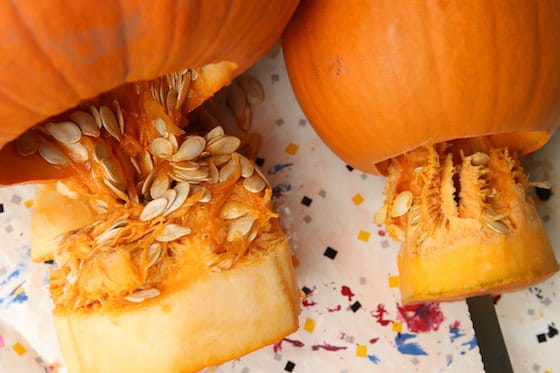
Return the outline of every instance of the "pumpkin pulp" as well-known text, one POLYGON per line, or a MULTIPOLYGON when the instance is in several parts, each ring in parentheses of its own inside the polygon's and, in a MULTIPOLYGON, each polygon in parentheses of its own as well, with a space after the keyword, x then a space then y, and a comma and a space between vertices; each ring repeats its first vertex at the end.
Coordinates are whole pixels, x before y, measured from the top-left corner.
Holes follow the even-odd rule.
MULTIPOLYGON (((82 225, 56 238, 56 244, 45 246, 54 252, 35 253, 34 257, 45 259, 52 254, 59 267, 51 272, 50 288, 57 312, 81 310, 90 311, 102 308, 105 312, 149 301, 150 297, 174 292, 214 271, 228 270, 238 262, 247 263, 256 260, 288 240, 276 221, 277 215, 270 209, 271 188, 247 158, 236 151, 243 148, 241 141, 224 133, 222 128, 204 121, 203 108, 191 113, 190 99, 183 105, 170 104, 154 87, 165 83, 161 78, 153 81, 127 84, 29 131, 13 144, 15 150, 39 148, 29 155, 35 167, 48 166, 52 169, 49 178, 62 179, 47 184, 41 192, 45 199, 56 190, 67 198, 90 205, 78 216, 87 215, 87 219, 76 220, 82 225), (68 133, 53 131, 51 123, 59 123, 89 110, 91 119, 101 115, 103 125, 83 132, 79 140, 67 144, 68 133), (192 156, 181 153, 184 143, 196 139, 206 144, 192 156), (165 209, 149 218, 148 204, 164 200, 165 209), (113 110, 116 127, 105 125, 107 110, 113 110), (226 144, 230 150, 219 149, 218 141, 226 144), (181 194, 183 199, 170 210, 181 194), (250 179, 257 182, 257 187, 251 184, 250 179)), ((23 155, 16 153, 17 159, 27 159, 23 155)), ((72 222, 62 224, 67 228, 72 222)))
POLYGON ((398 260, 401 292, 403 303, 417 303, 435 300, 452 300, 480 294, 494 293, 527 287, 555 273, 559 269, 554 254, 531 197, 526 193, 529 183, 515 153, 505 148, 493 148, 481 139, 467 139, 416 148, 391 160, 388 169, 389 174, 385 190, 387 200, 376 216, 377 223, 384 223, 390 236, 402 242, 398 260))

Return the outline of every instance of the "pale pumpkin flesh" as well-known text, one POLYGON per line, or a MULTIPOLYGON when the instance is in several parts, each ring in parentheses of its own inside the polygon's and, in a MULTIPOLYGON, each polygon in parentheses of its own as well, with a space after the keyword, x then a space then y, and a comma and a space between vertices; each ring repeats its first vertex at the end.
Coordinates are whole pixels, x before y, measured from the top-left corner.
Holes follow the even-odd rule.
POLYGON ((402 303, 416 303, 437 300, 452 300, 480 294, 492 294, 525 288, 555 273, 559 269, 551 246, 531 198, 527 194, 528 182, 516 156, 505 148, 491 149, 481 146, 481 141, 463 140, 419 148, 391 160, 386 188, 387 200, 377 216, 379 223, 385 222, 388 233, 402 243, 398 260, 402 303))

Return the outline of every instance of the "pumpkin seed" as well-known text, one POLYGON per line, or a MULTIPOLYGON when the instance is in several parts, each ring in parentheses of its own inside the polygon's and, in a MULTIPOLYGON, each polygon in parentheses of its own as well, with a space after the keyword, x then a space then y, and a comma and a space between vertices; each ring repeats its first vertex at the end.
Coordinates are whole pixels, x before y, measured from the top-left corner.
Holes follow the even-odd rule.
POLYGON ((103 141, 99 141, 95 143, 94 148, 93 154, 94 158, 95 161, 100 162, 104 159, 106 159, 112 157, 112 153, 111 148, 108 144, 103 141))
POLYGON ((103 125, 103 124, 100 112, 99 111, 96 107, 92 105, 88 105, 88 110, 89 108, 90 112, 94 118, 97 125, 99 129, 101 129, 103 125))
POLYGON ((122 139, 122 135, 121 131, 120 126, 115 115, 108 106, 102 105, 99 110, 103 127, 112 137, 119 141, 122 139))
POLYGON ((144 289, 138 290, 129 295, 124 297, 124 299, 130 302, 136 303, 140 303, 148 299, 153 298, 159 296, 161 292, 157 289, 153 288, 147 288, 149 289, 144 289))
POLYGON ((189 136, 184 140, 179 149, 173 156, 172 159, 175 161, 189 161, 194 159, 198 157, 203 151, 206 145, 206 142, 204 138, 200 136, 189 136))
POLYGON ((226 92, 226 102, 234 114, 239 123, 241 118, 244 116, 245 110, 248 105, 247 98, 245 93, 243 89, 234 83, 229 86, 226 92))
POLYGON ((22 156, 29 156, 37 152, 40 142, 40 138, 35 132, 31 130, 26 132, 16 139, 16 146, 18 154, 22 156))
POLYGON ((159 173, 154 179, 150 187, 150 196, 154 199, 161 197, 168 190, 170 186, 171 181, 169 177, 166 173, 159 173))
POLYGON ((179 88, 178 89, 179 92, 178 95, 175 108, 178 109, 183 105, 184 101, 186 98, 190 89, 191 81, 191 72, 188 70, 182 74, 182 80, 179 88))
POLYGON ((47 123, 44 127, 48 133, 61 143, 68 144, 75 143, 80 141, 82 134, 81 130, 74 122, 68 121, 52 123, 47 123))
POLYGON ((129 197, 117 184, 112 181, 108 179, 103 179, 104 184, 119 198, 126 202, 130 201, 129 197))
POLYGON ((154 168, 154 165, 153 160, 151 155, 148 151, 144 151, 144 152, 141 156, 140 160, 139 165, 142 171, 142 175, 146 175, 151 172, 154 168))
POLYGON ((111 227, 95 237, 95 241, 99 246, 108 244, 110 242, 116 239, 119 233, 123 231, 125 227, 121 226, 117 226, 115 227, 111 227))
POLYGON ((253 175, 254 171, 254 167, 252 163, 245 157, 243 155, 239 155, 240 160, 241 172, 241 176, 245 178, 247 178, 253 175))
POLYGON ((171 164, 174 169, 185 171, 191 171, 196 170, 200 168, 200 166, 198 163, 191 161, 180 161, 178 162, 174 162, 171 164))
POLYGON ((118 185, 122 184, 125 182, 123 174, 121 170, 117 161, 113 158, 108 157, 106 158, 102 158, 100 163, 101 163, 104 173, 105 178, 118 185))
POLYGON ((240 168, 239 161, 237 158, 233 158, 221 168, 219 172, 219 182, 223 182, 231 178, 231 177, 235 177, 237 179, 240 175, 240 168))
POLYGON ((82 133, 87 136, 96 137, 100 136, 100 130, 93 115, 84 111, 79 110, 71 113, 69 117, 72 121, 78 125, 82 133))
POLYGON ((162 197, 149 201, 145 206, 139 217, 140 221, 148 221, 160 215, 162 215, 166 208, 167 204, 167 199, 162 197))
POLYGON ((231 223, 228 229, 227 238, 226 236, 227 241, 231 242, 238 238, 242 237, 248 234, 257 218, 251 215, 246 215, 235 220, 231 223))
POLYGON ((166 104, 166 108, 168 112, 171 112, 176 109, 176 107, 178 99, 178 92, 173 88, 171 88, 167 93, 165 104, 166 104))
POLYGON ((498 220, 494 221, 490 221, 486 222, 486 226, 487 226, 494 231, 498 233, 507 233, 509 229, 506 224, 505 224, 501 221, 498 220))
POLYGON ((152 170, 146 177, 143 182, 141 187, 140 191, 142 195, 148 195, 151 185, 156 176, 156 171, 154 170, 152 170))
POLYGON ((471 157, 471 164, 474 166, 484 166, 488 165, 490 158, 488 154, 481 152, 475 152, 471 157))
POLYGON ((375 213, 374 218, 374 223, 378 225, 383 225, 385 221, 387 214, 387 207, 385 204, 375 213))
POLYGON ((160 136, 166 138, 168 134, 166 122, 161 118, 159 117, 151 121, 154 127, 160 136))
POLYGON ((155 242, 150 245, 150 246, 146 253, 147 264, 145 268, 149 268, 153 266, 161 257, 163 253, 163 249, 160 243, 155 242))
POLYGON ((68 185, 63 182, 59 180, 59 181, 56 182, 56 189, 58 193, 68 198, 73 199, 78 199, 79 197, 79 193, 71 189, 68 185))
POLYGON ((113 104, 119 129, 121 134, 124 134, 124 129, 125 131, 124 124, 124 119, 122 111, 119 102, 115 99, 114 101, 113 99, 113 104))
POLYGON ((391 207, 390 216, 394 218, 402 216, 406 214, 410 208, 412 204, 413 196, 412 192, 407 190, 399 193, 395 198, 391 207))
POLYGON ((171 142, 167 139, 162 137, 157 137, 150 142, 149 149, 150 153, 155 156, 159 158, 166 158, 170 157, 173 153, 173 146, 171 142))
POLYGON ((56 165, 67 165, 68 161, 66 157, 62 151, 57 147, 53 144, 49 142, 44 142, 39 145, 37 150, 40 156, 46 161, 51 164, 56 165))
POLYGON ((264 180, 257 174, 253 174, 253 175, 243 180, 243 185, 245 189, 252 193, 258 193, 262 191, 266 186, 266 184, 264 180))
POLYGON ((205 138, 208 143, 212 140, 214 140, 223 137, 225 133, 224 132, 223 127, 219 126, 216 126, 206 134, 205 138))
POLYGON ((235 80, 243 90, 245 92, 246 98, 249 104, 260 104, 264 102, 264 98, 265 94, 262 86, 258 80, 253 77, 249 75, 241 75, 235 80))
POLYGON ((204 181, 208 178, 209 174, 209 169, 205 167, 199 167, 198 169, 192 170, 184 170, 174 169, 171 175, 173 175, 183 181, 196 182, 204 181))
POLYGON ((168 242, 173 241, 191 233, 191 229, 177 224, 169 224, 164 227, 161 233, 160 233, 155 236, 155 240, 162 242, 168 242))
POLYGON ((210 201, 212 197, 211 193, 209 189, 205 187, 202 187, 201 190, 203 190, 203 193, 199 200, 199 202, 204 203, 206 203, 210 201))
POLYGON ((239 147, 241 143, 240 139, 236 137, 232 136, 223 136, 213 141, 208 143, 206 150, 212 155, 221 155, 230 154, 236 151, 239 147))
POLYGON ((247 205, 236 201, 229 201, 223 208, 220 214, 220 217, 227 220, 236 219, 245 215, 252 211, 247 205))
POLYGON ((187 198, 189 194, 190 188, 190 184, 185 182, 181 182, 176 185, 174 189, 176 193, 174 200, 166 206, 165 215, 167 215, 173 212, 183 205, 187 198))
POLYGON ((163 193, 162 197, 166 199, 167 202, 165 212, 171 206, 176 198, 177 194, 177 192, 173 189, 168 189, 163 193))

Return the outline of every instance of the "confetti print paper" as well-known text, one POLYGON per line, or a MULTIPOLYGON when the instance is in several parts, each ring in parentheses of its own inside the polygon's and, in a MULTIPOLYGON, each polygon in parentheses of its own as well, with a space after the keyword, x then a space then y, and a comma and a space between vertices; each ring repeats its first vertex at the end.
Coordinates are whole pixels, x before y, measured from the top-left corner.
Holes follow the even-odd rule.
MULTIPOLYGON (((374 215, 383 202, 384 178, 367 175, 343 163, 319 140, 295 101, 281 56, 265 57, 249 72, 260 80, 265 90, 265 103, 254 107, 253 130, 263 135, 257 162, 274 187, 274 202, 281 215, 281 222, 290 234, 295 259, 298 281, 302 294, 299 330, 282 340, 242 358, 208 370, 214 372, 319 372, 332 373, 369 372, 483 372, 483 366, 466 304, 461 302, 403 307, 400 303, 398 288, 399 282, 396 260, 399 245, 387 237, 383 227, 375 224, 374 215)), ((2 233, 3 254, 0 258, 0 372, 65 372, 50 314, 52 305, 47 290, 48 272, 52 264, 31 264, 29 260, 29 222, 33 199, 33 186, 0 188, 0 229, 2 233)), ((552 279, 546 284, 518 294, 503 296, 497 304, 514 367, 521 371, 560 372, 560 365, 554 361, 554 352, 559 350, 559 309, 555 291, 559 281, 552 279)), ((549 202, 543 203, 543 214, 549 215, 548 228, 558 219, 558 199, 554 193, 549 202)))

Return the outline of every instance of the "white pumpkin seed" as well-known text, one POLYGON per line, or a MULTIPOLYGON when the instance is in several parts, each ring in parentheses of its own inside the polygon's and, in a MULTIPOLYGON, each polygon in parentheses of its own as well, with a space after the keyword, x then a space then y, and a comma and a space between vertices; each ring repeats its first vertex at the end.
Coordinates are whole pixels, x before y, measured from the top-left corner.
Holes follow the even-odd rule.
POLYGON ((265 181, 257 174, 253 174, 253 175, 243 180, 243 185, 245 189, 252 193, 258 193, 265 189, 266 185, 265 181))
POLYGON ((186 71, 182 76, 182 80, 180 86, 178 89, 179 92, 176 104, 176 109, 179 109, 183 104, 187 96, 190 89, 191 81, 191 73, 190 71, 186 71))
POLYGON ((124 190, 121 189, 119 185, 118 185, 112 181, 104 178, 103 181, 106 186, 119 198, 126 202, 130 201, 129 197, 124 190))
POLYGON ((94 118, 97 125, 99 129, 101 129, 103 125, 101 115, 99 111, 96 107, 92 105, 88 105, 88 110, 89 108, 90 112, 94 118))
POLYGON ((408 211, 412 204, 413 196, 411 191, 406 190, 401 192, 397 195, 393 201, 392 208, 391 206, 390 216, 393 218, 399 217, 405 215, 408 211))
POLYGON ((119 234, 121 232, 124 230, 124 227, 116 227, 108 229, 107 230, 95 237, 95 242, 99 245, 105 245, 114 240, 119 234))
POLYGON ((230 154, 234 152, 240 147, 241 141, 237 137, 231 136, 223 136, 213 141, 208 143, 206 149, 211 155, 221 155, 230 154))
POLYGON ((60 142, 66 144, 75 143, 80 141, 82 134, 81 130, 74 122, 68 121, 52 123, 47 123, 44 127, 48 133, 60 142))
POLYGON ((164 227, 161 233, 157 234, 155 237, 156 240, 160 242, 168 242, 173 241, 191 233, 191 229, 177 224, 169 224, 164 227))
POLYGON ((231 223, 228 229, 227 238, 226 236, 227 241, 231 242, 238 238, 242 237, 248 234, 257 218, 251 215, 246 215, 235 220, 231 223))
POLYGON ((225 133, 224 132, 223 128, 220 126, 216 126, 206 134, 205 138, 207 142, 210 142, 212 140, 223 137, 225 133))
POLYGON ((178 170, 189 171, 196 170, 200 168, 200 166, 198 163, 191 161, 180 161, 178 162, 174 162, 172 163, 172 167, 178 170))
POLYGON ((166 173, 162 172, 156 176, 151 184, 150 189, 150 196, 154 199, 161 197, 168 190, 170 186, 171 181, 169 177, 166 173))
POLYGON ((159 158, 167 158, 171 156, 173 152, 173 146, 171 142, 165 138, 161 137, 157 137, 150 142, 149 149, 150 153, 155 156, 159 158))
POLYGON ((79 193, 71 189, 68 185, 63 182, 59 180, 59 181, 56 182, 56 189, 58 193, 68 198, 73 199, 78 199, 79 197, 79 193))
POLYGON ((157 289, 153 288, 148 288, 150 289, 144 289, 138 290, 129 295, 124 297, 124 299, 130 302, 136 303, 140 303, 148 299, 153 298, 159 296, 161 292, 157 289))
POLYGON ((166 205, 165 216, 175 211, 182 206, 188 197, 190 190, 190 184, 185 182, 179 182, 175 187, 176 194, 174 199, 171 203, 166 205))
POLYGON ((116 99, 113 102, 114 110, 115 112, 118 125, 121 135, 124 134, 125 126, 123 114, 119 103, 116 99))
POLYGON ((120 127, 116 117, 112 110, 108 106, 102 105, 99 110, 103 126, 108 133, 117 140, 119 141, 122 139, 122 135, 120 127))
POLYGON ((488 154, 481 152, 475 152, 471 157, 471 164, 474 166, 483 166, 488 165, 490 158, 488 154))
POLYGON ((240 167, 238 158, 233 158, 221 168, 219 172, 219 182, 223 182, 227 180, 231 177, 233 176, 238 177, 240 176, 240 167))
POLYGON ((155 242, 151 244, 149 248, 146 252, 146 259, 147 263, 146 268, 149 268, 153 266, 161 257, 163 253, 163 249, 160 243, 155 242))
POLYGON ((202 196, 200 197, 199 202, 204 203, 206 203, 210 201, 212 197, 211 193, 209 189, 205 187, 200 188, 203 192, 202 196))
POLYGON ((154 168, 154 165, 153 160, 151 155, 148 151, 144 151, 144 153, 140 156, 140 160, 139 165, 142 171, 142 175, 146 175, 151 172, 154 168))
POLYGON ((41 157, 46 161, 51 164, 56 165, 67 165, 68 161, 66 157, 62 151, 57 147, 53 144, 48 142, 44 142, 39 145, 37 150, 41 157))
POLYGON ((245 157, 243 155, 239 155, 240 160, 241 172, 241 176, 245 178, 247 178, 253 175, 254 171, 254 167, 252 163, 245 157))
POLYGON ((506 224, 505 224, 501 221, 498 220, 494 221, 490 221, 486 222, 486 226, 487 226, 494 231, 498 233, 507 233, 509 229, 506 224))
POLYGON ((77 124, 84 135, 94 137, 98 137, 100 134, 100 130, 93 115, 84 111, 79 110, 71 113, 70 118, 73 122, 77 124))
POLYGON ((183 142, 179 148, 179 150, 173 155, 172 159, 175 161, 189 161, 194 159, 198 157, 203 151, 206 145, 206 142, 204 138, 200 136, 188 136, 183 142))
POLYGON ((166 208, 167 204, 167 199, 162 197, 149 201, 145 206, 142 212, 138 218, 142 221, 148 221, 160 215, 162 215, 166 208))
POLYGON ((176 107, 178 99, 178 92, 173 88, 171 88, 167 93, 166 99, 165 104, 166 102, 166 108, 168 112, 171 112, 176 109, 176 107))
POLYGON ((242 203, 235 201, 229 201, 223 208, 220 214, 220 218, 230 220, 239 218, 251 212, 251 209, 246 205, 242 203))
POLYGON ((104 159, 106 159, 112 157, 112 153, 111 148, 108 144, 103 141, 97 141, 94 146, 93 156, 95 161, 100 162, 104 159))
POLYGON ((118 162, 113 158, 106 157, 108 158, 102 158, 100 163, 101 163, 104 173, 105 178, 118 185, 122 184, 125 182, 123 173, 120 168, 118 162))
POLYGON ((173 189, 168 189, 163 193, 162 197, 165 198, 167 202, 166 206, 165 211, 171 206, 176 198, 177 194, 177 192, 173 189))
POLYGON ((154 127, 160 136, 166 138, 168 134, 166 122, 161 118, 159 117, 151 121, 154 127))

